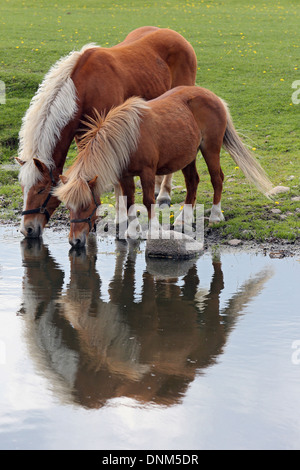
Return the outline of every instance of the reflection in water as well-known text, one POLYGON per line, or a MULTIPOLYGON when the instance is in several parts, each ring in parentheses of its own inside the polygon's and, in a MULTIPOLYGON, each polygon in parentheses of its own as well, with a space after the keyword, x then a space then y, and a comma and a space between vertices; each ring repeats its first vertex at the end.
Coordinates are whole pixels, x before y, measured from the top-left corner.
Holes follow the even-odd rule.
POLYGON ((229 334, 246 304, 258 294, 273 273, 265 269, 241 287, 222 310, 220 306, 220 294, 225 286, 220 258, 216 257, 212 260, 213 272, 209 290, 205 292, 200 286, 196 263, 192 261, 183 262, 148 260, 143 274, 141 295, 136 297, 136 261, 137 251, 135 243, 116 242, 115 268, 114 275, 109 284, 109 301, 102 300, 101 289, 101 278, 97 268, 97 247, 94 239, 90 237, 87 249, 82 251, 70 251, 70 282, 63 290, 64 272, 41 241, 23 240, 21 244, 24 272, 22 313, 27 324, 26 334, 30 351, 39 370, 46 374, 56 394, 68 396, 68 400, 88 408, 98 408, 114 397, 131 397, 144 404, 151 403, 171 405, 179 402, 196 375, 215 363, 221 354, 229 334))

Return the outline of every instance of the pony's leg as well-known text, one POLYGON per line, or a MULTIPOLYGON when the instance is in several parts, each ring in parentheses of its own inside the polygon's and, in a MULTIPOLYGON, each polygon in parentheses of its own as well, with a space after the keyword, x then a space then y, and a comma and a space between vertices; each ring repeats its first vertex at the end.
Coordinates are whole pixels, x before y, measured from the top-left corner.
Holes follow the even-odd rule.
POLYGON ((200 147, 203 156, 206 162, 209 172, 211 178, 211 182, 214 190, 213 203, 209 220, 210 223, 216 223, 220 222, 224 220, 224 216, 221 209, 221 198, 223 186, 224 176, 220 164, 220 158, 221 142, 219 146, 216 142, 210 143, 208 139, 204 145, 200 147))
POLYGON ((151 169, 147 169, 140 175, 141 183, 143 191, 143 203, 147 210, 148 214, 149 228, 148 237, 153 238, 159 238, 159 229, 160 227, 158 219, 156 215, 155 208, 155 175, 151 169))
MULTIPOLYGON (((167 205, 170 206, 171 204, 171 200, 172 180, 172 174, 168 175, 165 175, 162 179, 160 186, 160 189, 157 198, 157 202, 159 206, 167 205)), ((157 186, 155 189, 156 189, 157 192, 157 186)), ((159 178, 158 176, 155 178, 159 178)))
POLYGON ((118 184, 114 186, 114 190, 116 203, 116 216, 115 221, 116 225, 118 225, 122 223, 127 222, 127 208, 126 197, 123 196, 122 189, 120 184, 118 184))
POLYGON ((160 192, 162 183, 164 176, 162 175, 156 175, 155 180, 155 198, 156 200, 160 192))
POLYGON ((188 165, 182 170, 185 180, 187 191, 186 197, 183 209, 179 215, 176 219, 174 224, 175 228, 181 229, 184 223, 190 228, 191 228, 193 220, 193 209, 195 205, 198 185, 200 180, 196 166, 196 159, 188 165))
POLYGON ((127 198, 123 194, 122 189, 120 184, 116 184, 114 187, 116 205, 115 208, 115 221, 116 235, 118 240, 126 238, 125 235, 127 228, 128 217, 127 216, 127 198))
POLYGON ((127 197, 127 205, 128 223, 128 227, 125 236, 134 239, 140 238, 141 234, 141 228, 137 216, 137 211, 135 205, 135 187, 134 178, 130 176, 121 179, 120 184, 122 189, 123 195, 127 197))

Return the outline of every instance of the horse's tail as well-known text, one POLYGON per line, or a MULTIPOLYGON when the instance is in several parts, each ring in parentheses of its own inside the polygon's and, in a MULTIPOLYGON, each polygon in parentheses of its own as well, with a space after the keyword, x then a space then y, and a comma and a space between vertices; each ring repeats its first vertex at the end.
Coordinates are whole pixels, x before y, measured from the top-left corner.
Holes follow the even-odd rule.
POLYGON ((269 191, 274 187, 259 163, 245 146, 238 134, 234 126, 227 104, 222 100, 226 109, 227 117, 227 125, 223 141, 223 146, 233 159, 236 164, 242 171, 247 179, 252 183, 265 195, 269 198, 269 191))

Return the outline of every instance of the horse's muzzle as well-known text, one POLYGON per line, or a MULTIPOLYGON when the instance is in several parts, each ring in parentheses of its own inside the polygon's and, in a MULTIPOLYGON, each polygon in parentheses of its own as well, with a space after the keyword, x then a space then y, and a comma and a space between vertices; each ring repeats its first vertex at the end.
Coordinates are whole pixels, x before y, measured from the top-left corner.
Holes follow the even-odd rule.
POLYGON ((85 234, 82 234, 80 238, 75 238, 71 237, 69 238, 69 242, 72 247, 72 248, 79 249, 84 247, 86 243, 86 238, 85 234))
POLYGON ((40 225, 35 226, 35 227, 31 225, 29 225, 21 227, 21 232, 24 236, 26 238, 37 238, 41 237, 42 233, 42 229, 40 225))

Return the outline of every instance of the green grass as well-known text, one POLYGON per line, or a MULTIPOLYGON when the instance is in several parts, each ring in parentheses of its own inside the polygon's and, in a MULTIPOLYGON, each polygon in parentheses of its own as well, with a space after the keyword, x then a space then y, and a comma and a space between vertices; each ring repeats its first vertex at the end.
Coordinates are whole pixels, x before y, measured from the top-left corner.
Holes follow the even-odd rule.
MULTIPOLYGON (((293 240, 300 239, 299 202, 292 201, 292 197, 299 195, 300 160, 299 155, 299 121, 300 105, 292 104, 292 83, 300 78, 300 57, 299 2, 286 0, 257 2, 230 0, 225 2, 207 1, 117 1, 82 0, 53 2, 44 0, 32 1, 3 0, 1 5, 0 28, 0 79, 6 84, 6 104, 0 104, 0 164, 12 163, 17 153, 18 135, 22 118, 40 82, 53 63, 68 52, 90 42, 109 47, 121 41, 132 30, 143 25, 153 25, 175 29, 189 40, 195 49, 198 60, 197 84, 210 89, 227 101, 236 127, 243 137, 245 144, 251 148, 275 185, 289 186, 291 192, 279 195, 273 202, 267 200, 247 184, 243 176, 226 153, 222 151, 222 167, 226 177, 222 201, 226 221, 216 228, 221 239, 230 237, 263 240, 275 237, 293 240), (272 213, 273 208, 280 208, 281 214, 272 213)), ((22 201, 16 175, 8 178, 7 172, 1 179, 0 208, 2 214, 22 206, 22 201)), ((203 160, 199 155, 198 167, 201 179, 198 194, 198 203, 204 203, 206 210, 211 206, 212 190, 207 169, 203 160)), ((175 190, 173 194, 174 203, 183 201, 185 195, 175 190)), ((182 173, 177 173, 174 178, 174 186, 183 185, 182 173)), ((76 156, 73 145, 69 153, 69 161, 76 156)), ((110 194, 105 194, 103 202, 110 202, 110 194)), ((137 193, 137 201, 142 199, 137 193)))

